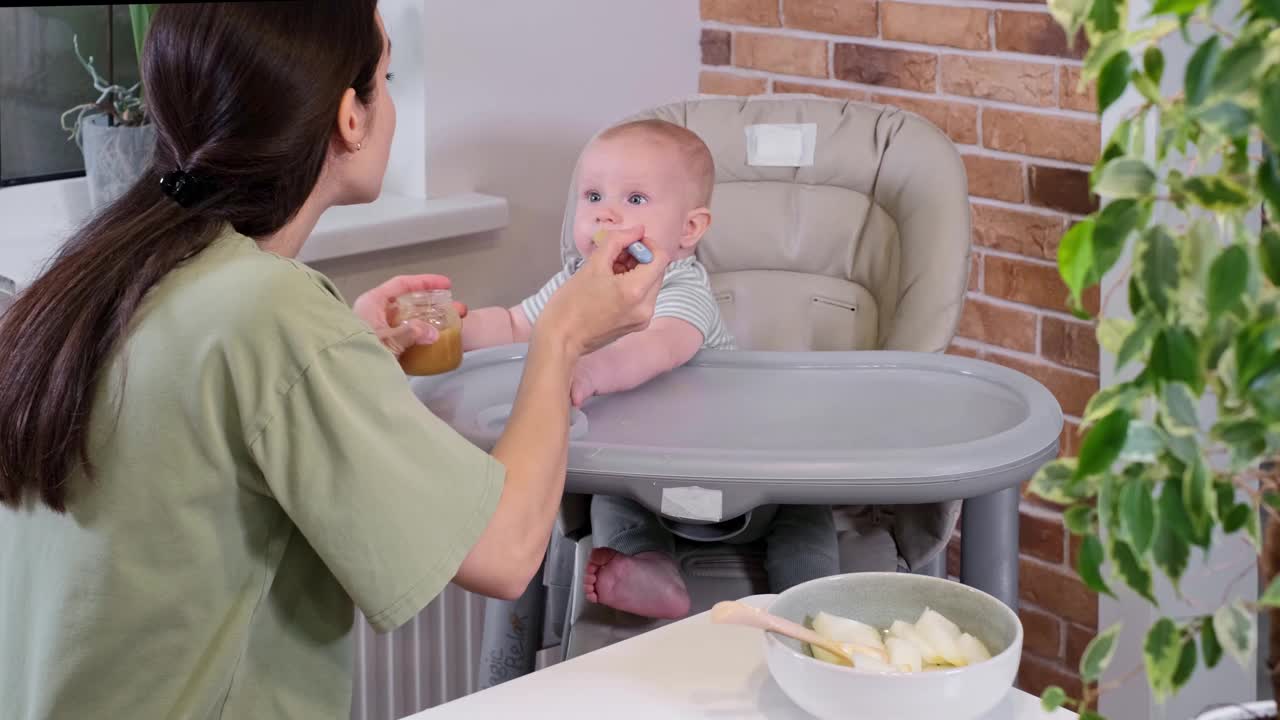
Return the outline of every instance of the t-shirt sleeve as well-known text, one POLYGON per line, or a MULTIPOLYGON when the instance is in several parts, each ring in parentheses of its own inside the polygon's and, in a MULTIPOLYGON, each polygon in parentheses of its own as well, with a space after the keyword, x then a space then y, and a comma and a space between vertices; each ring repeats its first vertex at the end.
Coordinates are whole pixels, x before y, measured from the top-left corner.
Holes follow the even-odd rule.
POLYGON ((571 276, 574 268, 572 263, 568 263, 560 272, 555 275, 535 294, 525 299, 520 305, 531 325, 535 323, 538 317, 556 290, 563 286, 571 276))
POLYGON ((690 266, 668 274, 658 294, 653 317, 671 317, 686 321, 701 332, 706 343, 711 340, 719 319, 719 309, 705 275, 690 266))
POLYGON ((324 348, 280 394, 271 414, 249 446, 271 492, 305 538, 377 630, 390 630, 413 617, 446 587, 495 512, 506 474, 500 463, 456 433, 416 399, 395 362, 370 332, 359 332, 324 348))

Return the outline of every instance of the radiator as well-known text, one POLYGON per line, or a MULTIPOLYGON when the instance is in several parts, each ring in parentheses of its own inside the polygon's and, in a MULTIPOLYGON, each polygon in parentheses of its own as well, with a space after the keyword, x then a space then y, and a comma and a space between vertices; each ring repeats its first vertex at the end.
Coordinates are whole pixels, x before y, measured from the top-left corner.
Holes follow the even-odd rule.
POLYGON ((361 616, 357 618, 355 649, 355 677, 351 719, 356 720, 393 720, 463 696, 476 690, 484 599, 451 585, 415 618, 393 632, 380 635, 361 616))
MULTIPOLYGON (((357 610, 355 641, 355 672, 351 720, 395 720, 477 691, 480 679, 479 667, 485 599, 450 584, 443 593, 416 617, 392 633, 378 635, 357 610)), ((557 662, 560 656, 557 648, 540 652, 536 657, 536 668, 540 670, 557 662)))

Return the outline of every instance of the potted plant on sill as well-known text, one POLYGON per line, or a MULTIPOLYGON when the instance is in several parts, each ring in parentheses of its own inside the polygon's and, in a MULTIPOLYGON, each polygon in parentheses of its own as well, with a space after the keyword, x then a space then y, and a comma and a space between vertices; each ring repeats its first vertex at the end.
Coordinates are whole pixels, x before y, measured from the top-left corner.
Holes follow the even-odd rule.
MULTIPOLYGON (((76 57, 88 72, 99 95, 97 101, 73 107, 62 115, 62 127, 83 151, 90 203, 95 208, 111 203, 136 181, 150 160, 155 144, 154 128, 149 124, 140 82, 128 87, 112 84, 97 72, 92 55, 86 59, 80 52, 77 38, 72 38, 76 57)), ((156 5, 129 5, 135 52, 141 70, 143 43, 156 5)))
MULTIPOLYGON (((1075 225, 1062 239, 1058 261, 1076 313, 1082 317, 1081 292, 1099 283, 1127 249, 1132 251, 1133 269, 1115 286, 1126 294, 1133 319, 1104 318, 1096 330, 1101 346, 1116 356, 1117 369, 1137 370, 1133 379, 1101 389, 1088 403, 1081 427, 1088 430, 1077 457, 1051 462, 1034 477, 1030 491, 1064 506, 1067 530, 1082 538, 1076 571, 1091 590, 1109 595, 1120 582, 1156 606, 1152 577, 1161 572, 1177 587, 1195 547, 1207 551, 1218 537, 1243 534, 1255 546, 1266 586, 1256 605, 1234 601, 1194 617, 1162 617, 1146 631, 1143 649, 1145 676, 1158 701, 1181 689, 1201 664, 1213 668, 1228 653, 1246 666, 1256 651, 1258 612, 1270 613, 1270 678, 1280 698, 1280 579, 1280 468, 1280 267, 1280 230, 1258 224, 1262 216, 1280 217, 1280 1, 1244 0, 1238 30, 1225 29, 1211 18, 1219 0, 1154 0, 1151 16, 1130 28, 1127 5, 1119 0, 1049 0, 1050 11, 1072 38, 1083 28, 1089 40, 1083 80, 1097 82, 1099 115, 1131 87, 1142 103, 1117 125, 1090 177, 1092 191, 1107 201, 1102 209, 1075 225), (1187 63, 1181 91, 1163 96, 1160 86, 1166 70, 1160 40, 1176 34, 1195 49, 1187 63), (1216 408, 1216 421, 1201 420, 1201 398, 1216 408)), ((1070 698, 1058 687, 1046 688, 1041 701, 1047 709, 1067 704, 1089 720, 1097 720, 1098 684, 1115 651, 1119 627, 1112 626, 1093 639, 1081 658, 1083 697, 1070 698)))

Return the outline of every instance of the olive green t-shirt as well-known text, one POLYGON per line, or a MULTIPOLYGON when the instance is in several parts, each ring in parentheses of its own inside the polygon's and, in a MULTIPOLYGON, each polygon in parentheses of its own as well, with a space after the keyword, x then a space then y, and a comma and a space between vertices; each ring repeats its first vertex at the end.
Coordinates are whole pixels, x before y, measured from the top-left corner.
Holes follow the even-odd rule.
POLYGON ((252 240, 227 229, 212 246, 167 276, 148 296, 126 341, 103 377, 92 411, 90 438, 94 477, 70 477, 69 512, 61 516, 33 503, 19 511, 0 507, 0 716, 7 720, 56 718, 333 719, 348 718, 352 683, 353 602, 377 629, 391 629, 411 618, 447 585, 495 510, 505 476, 501 465, 458 435, 415 400, 398 365, 323 276, 298 263, 261 251, 252 240))

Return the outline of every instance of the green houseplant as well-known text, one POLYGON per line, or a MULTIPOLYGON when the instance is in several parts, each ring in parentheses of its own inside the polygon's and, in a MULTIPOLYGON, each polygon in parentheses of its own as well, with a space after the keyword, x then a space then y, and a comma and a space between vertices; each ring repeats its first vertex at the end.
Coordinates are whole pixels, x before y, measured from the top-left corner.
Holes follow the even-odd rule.
MULTIPOLYGON (((155 140, 153 128, 149 125, 140 82, 128 87, 111 83, 100 75, 94 65, 93 56, 86 58, 81 54, 77 38, 72 38, 76 57, 92 78, 94 88, 99 94, 95 101, 73 107, 62 115, 62 127, 83 150, 91 206, 97 207, 111 202, 135 182, 149 161, 155 140)), ((129 5, 134 50, 141 70, 143 44, 156 5, 129 5)))
MULTIPOLYGON (((1207 550, 1217 538, 1242 535, 1257 549, 1266 587, 1256 604, 1230 600, 1195 617, 1162 617, 1146 630, 1143 650, 1145 674, 1157 700, 1178 691, 1200 666, 1214 667, 1227 653, 1245 665, 1256 652, 1258 613, 1271 613, 1270 676, 1280 698, 1280 579, 1280 475, 1274 462, 1280 446, 1280 233, 1262 219, 1280 217, 1280 0, 1246 0, 1230 30, 1212 19, 1219 0, 1154 0, 1150 15, 1133 24, 1123 0, 1049 0, 1050 11, 1072 38, 1083 28, 1089 43, 1083 76, 1096 83, 1100 115, 1131 88, 1141 101, 1114 129, 1090 178, 1092 190, 1105 201, 1102 209, 1075 225, 1061 240, 1059 267, 1077 314, 1085 318, 1080 297, 1130 251, 1133 265, 1115 287, 1126 295, 1133 319, 1104 318, 1097 327, 1099 342, 1133 378, 1102 389, 1089 401, 1081 427, 1087 431, 1077 457, 1051 462, 1032 480, 1031 492, 1064 506, 1067 529, 1082 538, 1076 571, 1093 591, 1109 594, 1121 583, 1156 606, 1152 579, 1161 572, 1177 587, 1195 549, 1207 550), (1179 37, 1194 50, 1184 68, 1166 68, 1161 42, 1179 37), (1186 73, 1178 92, 1161 93, 1164 74, 1186 73), (1200 416, 1211 406, 1217 419, 1200 416)), ((1110 627, 1093 639, 1081 659, 1084 697, 1070 698, 1058 687, 1047 688, 1041 699, 1046 708, 1066 705, 1095 720, 1100 678, 1114 655, 1119 627, 1110 627)))

